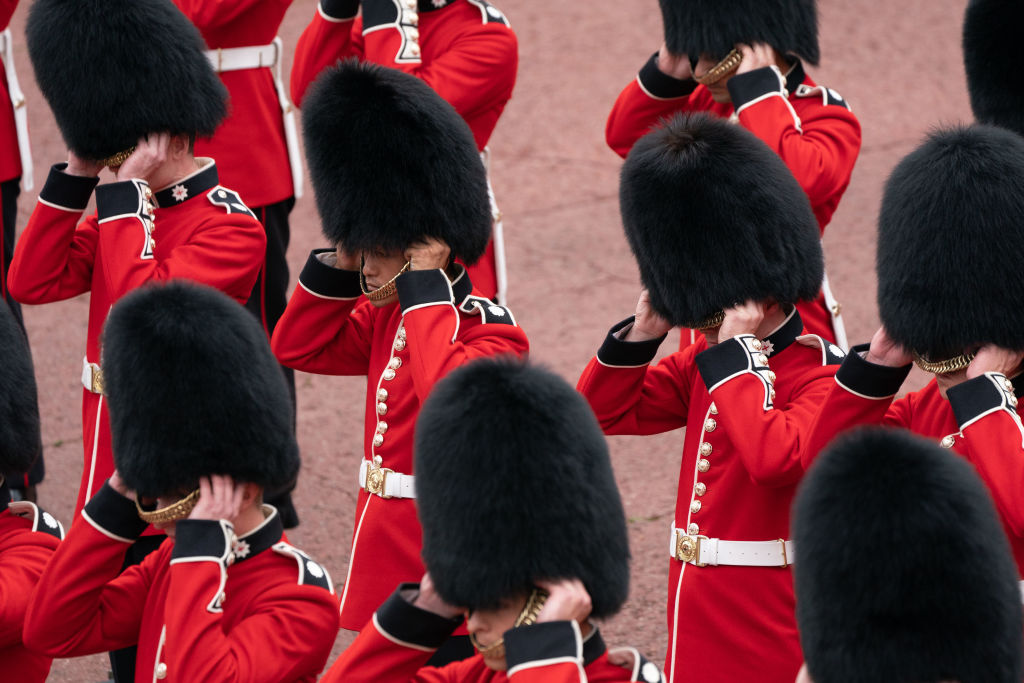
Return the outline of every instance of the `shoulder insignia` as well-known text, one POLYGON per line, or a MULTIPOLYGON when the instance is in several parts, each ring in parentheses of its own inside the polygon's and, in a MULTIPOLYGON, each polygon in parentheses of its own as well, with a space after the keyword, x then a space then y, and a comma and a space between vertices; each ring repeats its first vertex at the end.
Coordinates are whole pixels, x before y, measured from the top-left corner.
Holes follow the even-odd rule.
POLYGON ((841 365, 846 356, 846 352, 834 343, 828 342, 817 335, 808 334, 796 338, 796 341, 802 345, 814 348, 819 348, 822 352, 822 365, 841 365))
POLYGON ((215 205, 224 208, 228 214, 246 214, 256 219, 255 214, 246 206, 237 193, 221 186, 217 186, 210 190, 206 195, 210 202, 215 205))
POLYGON ((297 584, 302 585, 310 585, 317 586, 334 593, 333 584, 327 570, 301 550, 284 542, 280 542, 272 546, 273 551, 283 556, 290 557, 296 561, 298 568, 298 577, 297 584))
POLYGON ((622 647, 609 650, 609 654, 614 653, 618 655, 629 655, 629 661, 622 662, 621 666, 631 673, 630 683, 664 683, 665 679, 660 668, 642 655, 635 647, 622 647))
POLYGON ((483 0, 469 0, 470 4, 477 6, 480 10, 482 15, 482 20, 484 24, 493 23, 499 23, 510 27, 510 24, 503 12, 496 7, 483 0))
POLYGON ((13 515, 32 521, 32 531, 49 534, 60 540, 64 539, 65 533, 62 524, 48 512, 44 511, 35 504, 28 501, 18 501, 9 503, 9 509, 13 515))
POLYGON ((497 304, 487 298, 470 295, 466 297, 459 308, 464 312, 470 314, 480 314, 484 324, 503 324, 517 326, 514 316, 508 308, 497 304))
POLYGON ((823 106, 832 105, 842 106, 848 110, 852 110, 847 101, 836 91, 830 88, 823 86, 809 86, 805 84, 801 84, 795 92, 795 96, 800 97, 821 97, 823 106))

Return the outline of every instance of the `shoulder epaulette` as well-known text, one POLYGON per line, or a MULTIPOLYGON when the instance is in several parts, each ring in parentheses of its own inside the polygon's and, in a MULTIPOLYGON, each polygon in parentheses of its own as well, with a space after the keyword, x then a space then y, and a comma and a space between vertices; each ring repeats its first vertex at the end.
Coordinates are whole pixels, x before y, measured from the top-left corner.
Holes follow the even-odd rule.
POLYGON ((486 324, 503 324, 516 326, 517 324, 511 311, 506 307, 497 304, 487 298, 470 295, 462 303, 460 308, 463 312, 471 314, 479 313, 482 318, 482 322, 486 324))
POLYGON ((255 215, 245 204, 237 193, 221 186, 216 186, 208 192, 206 195, 210 202, 215 205, 225 209, 228 214, 246 214, 256 219, 255 215))
POLYGON ((814 348, 819 348, 822 352, 822 365, 841 365, 846 356, 846 352, 834 343, 827 342, 820 336, 811 334, 807 334, 796 338, 796 341, 802 345, 814 348))
POLYGON ((482 13, 483 23, 500 23, 510 27, 508 20, 501 10, 494 6, 484 0, 469 0, 470 4, 477 6, 482 13))
POLYGON ((285 542, 280 542, 271 547, 273 551, 283 556, 290 557, 296 561, 298 568, 298 577, 297 584, 302 585, 311 585, 320 587, 333 593, 333 584, 327 570, 301 550, 285 542))
POLYGON ((803 98, 816 96, 821 97, 823 106, 831 105, 842 106, 848 110, 852 110, 848 102, 836 91, 830 88, 821 85, 809 86, 805 84, 800 84, 794 94, 794 96, 803 98))
POLYGON ((9 509, 13 515, 32 521, 32 531, 45 533, 55 537, 59 540, 63 540, 65 535, 64 529, 61 523, 48 512, 44 511, 34 503, 27 501, 18 501, 9 503, 9 509))

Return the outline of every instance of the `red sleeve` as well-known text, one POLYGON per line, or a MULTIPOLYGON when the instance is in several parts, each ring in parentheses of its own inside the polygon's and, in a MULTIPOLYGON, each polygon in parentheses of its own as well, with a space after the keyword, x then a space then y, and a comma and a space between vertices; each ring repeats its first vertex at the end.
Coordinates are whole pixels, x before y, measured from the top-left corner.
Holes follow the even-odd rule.
POLYGON ((24 641, 31 650, 57 657, 72 657, 123 648, 137 643, 143 612, 156 567, 167 558, 162 549, 149 554, 140 565, 135 565, 121 573, 125 552, 145 527, 136 514, 133 503, 105 485, 88 504, 47 566, 33 594, 25 623, 24 641))
POLYGON ((18 4, 18 0, 0 0, 0 30, 3 30, 7 28, 18 4))
POLYGON ((301 679, 319 674, 327 660, 338 630, 338 604, 332 592, 316 586, 273 583, 247 604, 247 615, 226 633, 222 621, 222 594, 227 575, 226 560, 231 551, 231 529, 228 523, 208 520, 186 520, 178 525, 176 545, 170 567, 169 598, 163 607, 168 641, 174 645, 165 651, 169 670, 180 672, 181 681, 237 681, 274 683, 301 679), (216 548, 224 549, 220 557, 190 555, 177 546, 216 548))
POLYGON ((689 392, 694 378, 693 347, 670 355, 654 366, 650 365, 663 338, 639 343, 620 340, 616 335, 624 331, 634 320, 630 318, 613 327, 602 346, 584 371, 576 388, 586 397, 606 434, 625 434, 640 435, 660 433, 685 426, 689 400, 689 392))
POLYGON ((0 557, 0 649, 22 644, 23 630, 32 592, 39 581, 44 569, 58 545, 57 538, 40 533, 32 533, 26 529, 19 537, 17 543, 4 549, 0 557))
POLYGON ((350 16, 337 19, 326 16, 318 3, 313 19, 303 32, 297 43, 290 78, 290 90, 292 100, 297 107, 301 107, 303 97, 311 84, 324 69, 332 65, 338 60, 353 56, 362 57, 363 51, 361 27, 361 19, 357 19, 354 13, 350 16))
POLYGON ((179 9, 202 31, 222 26, 234 20, 255 6, 272 2, 285 7, 291 4, 292 0, 173 0, 179 9))

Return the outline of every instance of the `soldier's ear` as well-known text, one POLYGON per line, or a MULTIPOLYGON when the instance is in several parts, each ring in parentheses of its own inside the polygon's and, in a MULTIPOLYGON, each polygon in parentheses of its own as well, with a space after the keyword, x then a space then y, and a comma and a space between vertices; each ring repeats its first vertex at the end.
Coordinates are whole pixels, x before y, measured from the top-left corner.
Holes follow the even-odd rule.
POLYGON ((187 134, 176 134, 171 137, 168 150, 168 154, 171 159, 178 160, 192 155, 193 147, 193 137, 187 134))
POLYGON ((263 490, 261 486, 253 483, 245 483, 243 486, 243 507, 247 507, 253 504, 261 504, 263 497, 263 490))

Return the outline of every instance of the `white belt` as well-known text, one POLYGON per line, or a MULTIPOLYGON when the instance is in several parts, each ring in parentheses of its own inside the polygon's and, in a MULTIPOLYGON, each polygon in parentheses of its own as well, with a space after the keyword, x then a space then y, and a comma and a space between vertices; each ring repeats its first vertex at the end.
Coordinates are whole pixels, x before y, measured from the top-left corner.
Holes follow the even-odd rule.
POLYGON ((81 379, 83 385, 88 391, 98 394, 102 394, 104 390, 102 370, 98 364, 90 363, 87 358, 83 358, 83 367, 81 379))
POLYGON ((34 188, 33 173, 33 166, 28 131, 26 102, 18 81, 13 58, 12 34, 9 28, 0 33, 0 59, 3 63, 7 80, 9 93, 14 112, 16 131, 22 168, 21 187, 26 193, 34 188))
POLYGON ((282 112, 287 149, 293 184, 293 193, 296 199, 303 195, 303 174, 294 109, 283 83, 282 68, 283 40, 276 36, 271 44, 260 46, 228 48, 220 48, 206 51, 206 56, 216 73, 249 69, 273 68, 274 82, 282 112))
POLYGON ((823 276, 822 287, 823 296, 827 310, 831 317, 832 328, 834 333, 837 345, 845 351, 849 350, 848 341, 843 320, 841 313, 841 305, 837 300, 831 291, 827 275, 823 276))
POLYGON ((503 233, 502 213, 498 207, 490 180, 489 165, 490 154, 489 147, 485 147, 480 156, 485 168, 490 206, 492 213, 492 240, 494 248, 494 252, 496 283, 496 291, 495 298, 499 304, 506 305, 507 299, 507 275, 505 249, 503 233))
POLYGON ((382 468, 377 464, 364 459, 360 465, 358 485, 369 493, 385 498, 415 498, 414 476, 398 473, 386 468, 382 468))
POLYGON ((770 567, 786 567, 793 564, 793 541, 780 539, 771 541, 729 541, 703 536, 688 535, 684 529, 674 528, 670 543, 670 556, 699 567, 720 565, 770 567))

